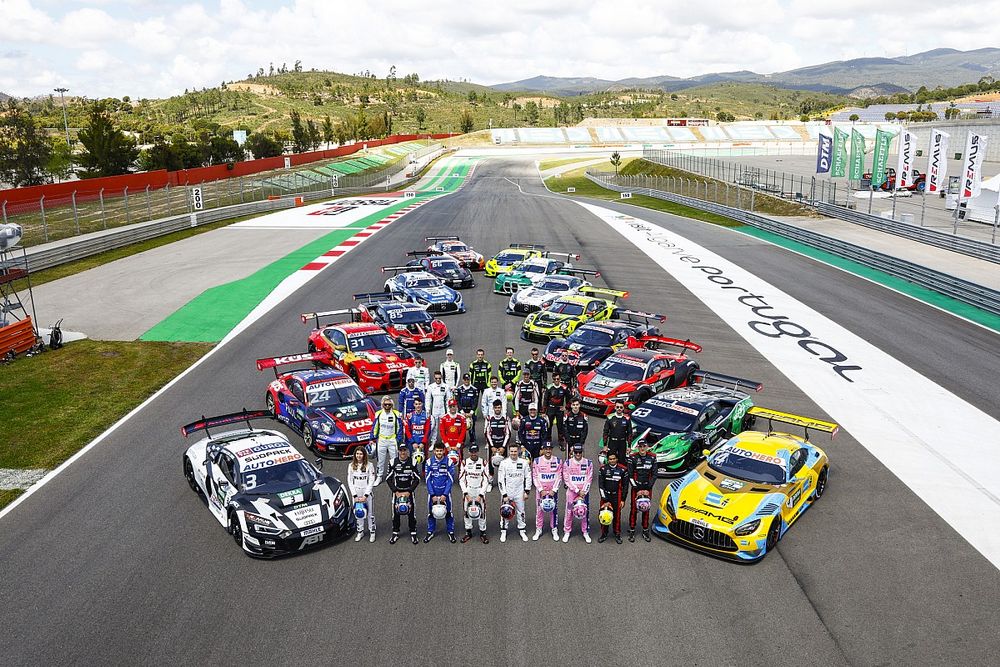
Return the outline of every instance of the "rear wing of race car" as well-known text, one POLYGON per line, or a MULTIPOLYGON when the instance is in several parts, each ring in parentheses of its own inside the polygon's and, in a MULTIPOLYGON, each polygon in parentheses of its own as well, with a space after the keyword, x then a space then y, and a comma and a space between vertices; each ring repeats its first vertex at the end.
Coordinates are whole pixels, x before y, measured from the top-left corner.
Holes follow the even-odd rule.
POLYGON ((256 364, 258 371, 262 371, 268 368, 274 369, 275 376, 278 377, 278 367, 293 364, 309 362, 314 362, 329 363, 331 360, 330 354, 325 351, 318 351, 313 352, 267 358, 257 359, 256 364))
POLYGON ((697 370, 691 374, 692 381, 700 381, 701 385, 708 386, 709 384, 722 385, 732 385, 734 389, 749 389, 759 393, 763 388, 763 383, 757 381, 719 373, 711 371, 697 370))
POLYGON ((395 275, 401 272, 405 273, 410 272, 421 272, 425 270, 422 266, 414 266, 405 265, 401 266, 385 266, 381 267, 381 272, 384 273, 391 272, 395 275))
POLYGON ((832 439, 840 429, 838 424, 815 419, 755 406, 749 409, 746 413, 768 420, 768 434, 774 433, 773 422, 783 423, 802 427, 805 431, 805 437, 808 441, 809 429, 830 433, 832 439))
POLYGON ((395 301, 395 298, 391 294, 386 292, 376 292, 372 293, 364 293, 354 294, 353 298, 358 301, 364 301, 368 303, 383 301, 395 301))
POLYGON ((239 412, 211 417, 202 416, 200 420, 188 424, 181 427, 180 431, 183 436, 187 437, 193 433, 203 430, 211 437, 210 428, 229 425, 241 422, 246 422, 248 428, 252 430, 251 420, 262 419, 274 419, 273 414, 267 410, 253 410, 249 411, 245 409, 239 412))
POLYGON ((548 258, 564 258, 568 261, 573 260, 579 260, 581 256, 578 254, 564 252, 558 251, 544 251, 542 254, 543 257, 548 258))
POLYGON ((511 243, 507 248, 514 249, 544 250, 545 246, 541 244, 533 244, 511 243))
POLYGON ((563 275, 571 275, 584 276, 588 275, 596 277, 600 277, 601 275, 600 271, 589 269, 585 269, 573 267, 563 267, 558 270, 556 274, 563 275))
POLYGON ((637 342, 647 349, 659 349, 662 347, 675 347, 700 353, 703 349, 701 345, 694 343, 689 340, 682 340, 663 336, 645 335, 637 338, 637 342))
POLYGON ((630 292, 598 287, 588 286, 579 289, 580 294, 603 297, 609 297, 613 300, 617 301, 617 299, 627 299, 630 292))
POLYGON ((436 243, 442 241, 460 241, 460 236, 432 236, 430 237, 425 237, 425 242, 436 243))
POLYGON ((612 318, 627 321, 643 321, 647 324, 653 320, 662 324, 667 320, 667 315, 624 309, 617 309, 612 318))
MULTIPOLYGON (((308 324, 309 320, 314 320, 314 328, 320 328, 320 320, 323 319, 345 315, 350 315, 349 322, 359 322, 361 314, 359 309, 352 308, 347 309, 341 309, 329 311, 306 313, 301 314, 300 318, 303 324, 308 324)), ((338 322, 343 320, 335 320, 338 322)))
POLYGON ((416 250, 414 251, 410 251, 404 254, 413 257, 428 257, 432 256, 437 257, 443 256, 447 254, 442 251, 428 250, 416 250))

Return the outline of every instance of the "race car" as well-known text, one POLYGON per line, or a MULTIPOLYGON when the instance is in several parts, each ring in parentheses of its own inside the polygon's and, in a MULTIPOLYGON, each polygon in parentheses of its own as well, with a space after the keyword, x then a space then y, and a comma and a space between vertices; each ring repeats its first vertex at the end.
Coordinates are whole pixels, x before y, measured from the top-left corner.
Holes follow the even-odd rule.
POLYGON ((580 276, 587 275, 600 276, 599 271, 579 270, 567 270, 555 275, 545 275, 538 279, 533 285, 520 288, 511 294, 506 310, 507 314, 520 315, 526 315, 541 309, 543 304, 554 300, 559 297, 578 293, 580 288, 589 286, 592 284, 580 276))
POLYGON ((447 326, 440 320, 430 315, 424 307, 413 303, 397 301, 392 295, 382 292, 355 294, 354 299, 362 302, 358 306, 362 322, 370 322, 379 326, 399 345, 420 350, 436 349, 450 346, 450 338, 447 326))
POLYGON ((498 274, 507 272, 516 264, 528 258, 541 256, 545 246, 543 245, 514 243, 510 245, 507 249, 502 250, 485 263, 484 270, 487 277, 496 277, 498 274))
POLYGON ((299 316, 305 325, 314 320, 314 329, 309 333, 308 344, 309 352, 323 351, 329 353, 329 365, 347 374, 368 394, 397 391, 402 388, 407 370, 414 365, 415 354, 395 343, 383 329, 371 323, 362 322, 360 311, 355 308, 320 312, 306 313, 299 316), (349 319, 335 321, 321 326, 321 320, 347 315, 349 319))
POLYGON ((279 431, 252 429, 251 420, 274 418, 268 411, 255 410, 204 418, 181 427, 181 433, 186 437, 203 429, 207 436, 187 448, 183 456, 183 474, 192 490, 204 498, 211 513, 227 530, 242 550, 251 557, 270 558, 295 553, 355 533, 356 522, 348 492, 339 479, 321 474, 322 460, 317 460, 315 465, 305 460, 279 431), (212 435, 208 429, 236 424, 246 422, 246 428, 212 435))
POLYGON ((702 450, 711 449, 725 439, 753 427, 754 417, 746 413, 753 405, 753 399, 741 387, 758 392, 764 387, 760 382, 717 373, 698 370, 694 372, 688 386, 664 391, 643 402, 630 412, 635 436, 632 445, 634 450, 642 440, 650 443, 650 450, 657 458, 657 475, 662 476, 674 476, 686 472, 703 458, 702 450))
POLYGON ((826 491, 830 464, 825 453, 808 441, 809 430, 823 431, 834 435, 839 428, 837 424, 761 408, 753 407, 747 412, 758 420, 768 420, 768 431, 745 431, 732 437, 712 452, 705 451, 706 460, 668 486, 662 494, 653 528, 654 535, 718 557, 745 563, 757 562, 771 551, 790 526, 826 491), (804 427, 805 437, 772 431, 773 421, 804 427))
MULTIPOLYGON (((926 175, 914 169, 911 174, 909 184, 900 187, 900 190, 923 192, 926 187, 926 175)), ((893 168, 887 168, 885 174, 885 179, 878 189, 885 191, 891 191, 895 189, 896 179, 896 170, 893 168)), ((871 181, 873 173, 863 173, 862 179, 871 181)))
MULTIPOLYGON (((498 274, 494 281, 493 291, 497 294, 510 294, 535 283, 546 276, 560 273, 562 269, 571 269, 570 260, 579 259, 580 255, 559 252, 547 251, 540 257, 528 258, 516 264, 507 272, 498 274), (564 261, 555 257, 566 258, 564 261)), ((591 274, 598 274, 595 270, 591 274)))
POLYGON ((582 325, 566 338, 555 338, 548 343, 544 353, 544 358, 547 369, 551 370, 565 355, 569 363, 577 366, 579 372, 585 372, 595 367, 613 353, 627 346, 630 338, 659 335, 659 328, 652 323, 661 324, 667 320, 666 315, 622 309, 617 309, 613 319, 582 325))
POLYGON ((582 409, 593 414, 606 415, 613 411, 615 403, 621 400, 636 404, 641 403, 660 391, 685 386, 690 382, 692 373, 698 369, 698 364, 685 355, 685 351, 702 352, 702 347, 695 343, 659 336, 646 336, 639 340, 650 347, 639 348, 627 348, 611 355, 593 370, 578 375, 577 382, 582 409), (680 348, 679 353, 667 353, 655 347, 666 346, 680 348))
POLYGON ((484 256, 462 242, 458 236, 439 236, 435 237, 426 237, 425 241, 431 244, 426 250, 437 253, 450 255, 458 259, 465 268, 472 270, 483 270, 486 262, 484 256))
POLYGON ((276 418, 301 436, 306 447, 320 456, 350 457, 357 447, 367 447, 371 444, 373 419, 378 406, 372 399, 368 398, 351 378, 339 370, 314 368, 278 373, 279 366, 309 362, 329 363, 330 357, 326 351, 258 359, 256 365, 259 371, 269 368, 274 369, 275 380, 270 383, 265 394, 265 406, 276 418))
POLYGON ((580 325, 590 322, 610 319, 615 314, 617 298, 628 298, 628 292, 594 287, 582 287, 575 295, 563 296, 543 305, 542 310, 529 314, 522 325, 521 339, 536 342, 547 342, 553 338, 569 336, 580 325))
POLYGON ((458 259, 452 256, 429 251, 411 251, 406 255, 418 258, 411 261, 406 265, 419 270, 423 270, 437 277, 445 284, 456 289, 476 287, 471 271, 463 266, 458 259))
POLYGON ((443 284, 439 278, 417 267, 405 266, 382 267, 382 273, 393 272, 393 276, 385 281, 383 290, 398 300, 417 304, 425 307, 429 312, 443 314, 464 313, 465 309, 462 297, 456 290, 443 284))

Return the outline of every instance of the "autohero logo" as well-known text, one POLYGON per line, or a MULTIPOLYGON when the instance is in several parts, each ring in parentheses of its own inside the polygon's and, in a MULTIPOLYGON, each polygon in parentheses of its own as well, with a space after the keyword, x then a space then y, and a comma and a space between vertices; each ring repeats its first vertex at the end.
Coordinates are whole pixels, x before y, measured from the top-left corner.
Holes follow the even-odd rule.
POLYGON ((618 216, 633 230, 645 233, 646 241, 659 247, 670 250, 683 262, 690 264, 692 270, 702 273, 707 280, 732 293, 737 301, 749 311, 745 325, 758 335, 774 339, 787 339, 809 354, 826 363, 837 376, 850 383, 855 382, 848 374, 864 370, 860 365, 852 364, 847 356, 832 345, 819 339, 809 329, 777 311, 767 301, 765 296, 751 292, 726 275, 722 269, 704 264, 701 258, 676 245, 665 235, 657 233, 658 228, 652 227, 627 216, 618 216))

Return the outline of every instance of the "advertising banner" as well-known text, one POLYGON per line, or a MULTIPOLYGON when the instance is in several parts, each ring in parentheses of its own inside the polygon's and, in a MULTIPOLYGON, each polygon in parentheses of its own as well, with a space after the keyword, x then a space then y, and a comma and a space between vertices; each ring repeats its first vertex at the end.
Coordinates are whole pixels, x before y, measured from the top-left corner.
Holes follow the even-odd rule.
POLYGON ((926 192, 931 193, 940 193, 946 185, 947 165, 947 153, 950 134, 932 128, 928 156, 928 165, 926 179, 926 192))
POLYGON ((833 139, 830 135, 819 134, 818 139, 818 145, 816 165, 816 173, 819 174, 829 173, 831 168, 833 139))
POLYGON ((833 157, 831 171, 832 178, 842 178, 846 175, 847 163, 847 149, 848 133, 838 128, 834 128, 833 151, 833 157))
POLYGON ((860 180, 864 174, 865 158, 865 151, 866 149, 864 136, 855 129, 852 129, 851 137, 850 168, 848 178, 852 180, 860 180))

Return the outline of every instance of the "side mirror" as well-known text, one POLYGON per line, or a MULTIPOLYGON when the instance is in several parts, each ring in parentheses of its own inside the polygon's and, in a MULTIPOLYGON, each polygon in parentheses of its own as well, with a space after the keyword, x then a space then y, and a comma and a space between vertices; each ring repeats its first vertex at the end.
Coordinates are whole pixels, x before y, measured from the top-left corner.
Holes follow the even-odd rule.
POLYGON ((222 479, 218 480, 217 485, 220 489, 227 489, 230 487, 230 483, 225 479, 222 479))
POLYGON ((319 458, 316 458, 314 462, 315 467, 318 469, 322 470, 323 468, 324 463, 323 459, 319 458))

